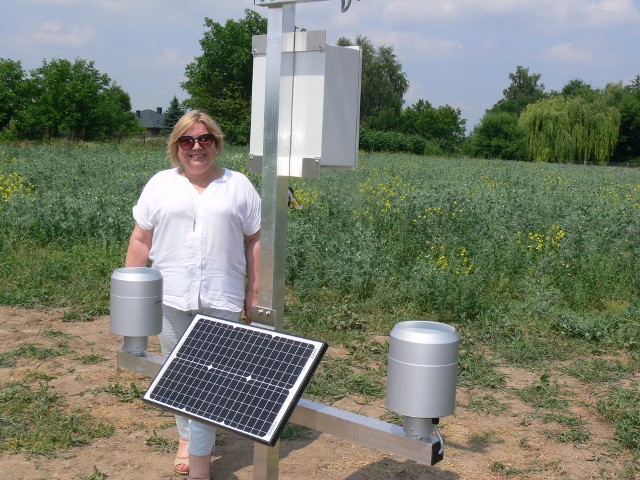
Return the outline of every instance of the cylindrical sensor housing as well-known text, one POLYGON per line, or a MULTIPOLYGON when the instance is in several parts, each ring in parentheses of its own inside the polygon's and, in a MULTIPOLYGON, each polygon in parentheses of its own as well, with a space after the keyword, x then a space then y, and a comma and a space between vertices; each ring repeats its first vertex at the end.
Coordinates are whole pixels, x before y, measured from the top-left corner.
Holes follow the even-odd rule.
POLYGON ((455 328, 439 322, 415 320, 396 323, 390 334, 386 404, 389 409, 405 417, 428 418, 438 418, 452 414, 455 407, 459 338, 455 328))
POLYGON ((110 303, 110 329, 113 334, 129 337, 144 337, 160 333, 162 329, 162 275, 157 269, 143 267, 126 267, 117 269, 112 273, 111 280, 110 303))

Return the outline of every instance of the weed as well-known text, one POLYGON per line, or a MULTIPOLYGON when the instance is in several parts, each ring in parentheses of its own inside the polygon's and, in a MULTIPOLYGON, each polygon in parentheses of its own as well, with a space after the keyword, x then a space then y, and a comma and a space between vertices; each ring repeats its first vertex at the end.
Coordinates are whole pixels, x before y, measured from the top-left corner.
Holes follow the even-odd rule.
POLYGON ((79 361, 84 364, 95 364, 104 361, 106 361, 106 358, 101 355, 92 353, 92 354, 81 355, 75 358, 79 361))
POLYGON ((0 366, 5 367, 12 367, 16 365, 16 359, 22 358, 44 360, 58 356, 64 355, 68 353, 68 346, 65 341, 59 344, 60 349, 53 349, 30 343, 19 346, 8 352, 0 352, 0 366))
POLYGON ((560 397, 561 392, 558 384, 549 380, 548 374, 543 374, 538 381, 527 387, 517 390, 518 396, 525 402, 535 407, 540 408, 558 410, 563 410, 567 408, 569 402, 565 399, 560 397))
POLYGON ((519 446, 524 449, 528 450, 532 448, 529 440, 527 436, 521 438, 519 442, 519 446))
POLYGON ((636 455, 636 458, 624 462, 622 470, 619 473, 617 477, 621 480, 637 480, 640 475, 640 455, 636 455))
POLYGON ((347 387, 349 392, 352 393, 375 398, 379 398, 385 393, 385 386, 381 383, 379 375, 375 375, 358 373, 350 377, 347 387))
POLYGON ((376 398, 382 397, 385 392, 384 378, 380 376, 380 371, 373 365, 365 364, 353 369, 348 358, 325 357, 318 370, 305 390, 307 395, 325 401, 332 401, 353 394, 376 398))
POLYGON ((507 476, 510 475, 521 475, 527 473, 525 470, 519 469, 513 465, 509 464, 509 465, 499 461, 495 461, 490 465, 490 470, 496 473, 499 473, 507 476))
POLYGON ((538 460, 534 460, 528 466, 519 468, 512 464, 508 464, 498 461, 493 462, 490 468, 493 472, 508 476, 517 476, 520 478, 527 478, 530 474, 537 473, 541 473, 560 470, 561 466, 558 461, 550 461, 546 462, 538 460))
POLYGON ((587 359, 578 359, 573 364, 563 368, 563 370, 570 375, 586 383, 590 383, 595 382, 600 383, 609 382, 623 378, 634 371, 635 367, 633 362, 623 362, 619 360, 612 360, 600 358, 589 358, 587 359))
POLYGON ((284 428, 280 436, 281 439, 290 440, 298 440, 307 438, 310 434, 310 430, 306 428, 300 426, 287 423, 284 428))
POLYGON ((120 402, 128 403, 141 398, 145 391, 145 389, 132 382, 128 387, 117 382, 109 384, 107 387, 102 387, 96 390, 113 395, 120 402))
POLYGON ((148 438, 145 442, 145 445, 149 447, 153 450, 162 453, 171 453, 176 451, 178 447, 178 440, 169 440, 163 437, 158 436, 154 429, 153 436, 148 438))
POLYGON ((95 421, 86 410, 75 409, 67 411, 61 397, 53 392, 46 381, 41 381, 35 388, 25 381, 0 384, 0 402, 3 406, 3 415, 0 419, 0 451, 10 453, 24 452, 29 453, 48 453, 90 443, 93 438, 108 437, 113 433, 114 427, 108 424, 95 421))
POLYGON ((509 405, 498 401, 495 396, 487 394, 481 396, 477 396, 470 392, 470 397, 465 407, 476 412, 498 416, 509 410, 509 405))
POLYGON ((600 399, 597 403, 597 411, 602 417, 613 424, 615 433, 616 440, 624 447, 640 453, 640 391, 637 384, 633 384, 631 388, 615 387, 608 391, 606 398, 600 399))
POLYGON ((471 451, 478 452, 484 452, 488 450, 491 444, 497 436, 497 433, 493 431, 485 431, 485 432, 470 435, 468 442, 469 447, 471 451))
POLYGON ((81 477, 81 480, 105 480, 109 477, 108 476, 107 474, 100 471, 98 469, 95 465, 93 468, 94 469, 92 473, 88 475, 84 476, 81 477))
POLYGON ((570 428, 559 432, 549 431, 545 431, 545 435, 550 438, 560 443, 568 443, 579 444, 588 441, 591 436, 589 432, 583 429, 579 428, 570 428))
POLYGON ((471 344, 462 349, 459 354, 458 371, 458 377, 460 384, 468 387, 497 388, 504 386, 506 382, 504 375, 495 370, 495 364, 490 360, 478 349, 476 345, 471 344))
POLYGON ((72 336, 66 333, 61 330, 52 330, 48 329, 43 332, 43 336, 50 338, 54 338, 59 337, 68 338, 72 336))

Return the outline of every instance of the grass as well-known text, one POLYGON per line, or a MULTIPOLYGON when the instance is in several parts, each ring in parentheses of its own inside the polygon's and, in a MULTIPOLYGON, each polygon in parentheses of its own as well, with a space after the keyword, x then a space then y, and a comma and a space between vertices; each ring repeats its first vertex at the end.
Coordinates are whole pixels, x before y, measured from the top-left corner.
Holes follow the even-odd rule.
MULTIPOLYGON (((515 393, 533 409, 559 409, 557 418, 537 417, 553 425, 557 441, 580 441, 584 427, 566 411, 570 396, 558 385, 556 374, 567 374, 584 383, 607 384, 607 393, 591 411, 614 427, 619 444, 638 453, 639 399, 630 384, 638 371, 640 346, 640 271, 636 265, 640 252, 640 169, 361 153, 357 172, 323 171, 320 179, 290 179, 303 208, 289 212, 286 282, 285 328, 295 333, 324 340, 339 350, 339 355, 325 357, 305 394, 329 403, 346 396, 381 398, 385 393, 387 335, 397 321, 412 319, 436 320, 454 325, 460 334, 459 385, 469 390, 477 388, 484 393, 470 397, 470 409, 499 415, 503 407, 491 393, 506 386, 506 376, 497 368, 502 365, 534 371, 539 379, 515 393)), ((150 175, 168 166, 162 145, 116 145, 81 144, 73 148, 66 144, 0 146, 0 173, 15 183, 0 199, 0 303, 41 309, 64 307, 66 321, 88 321, 108 312, 109 275, 122 264, 133 222, 130 210, 150 175)), ((65 332, 48 332, 50 338, 61 337, 56 349, 33 344, 0 353, 0 366, 12 366, 23 355, 47 360, 65 351, 65 332)), ((221 160, 226 166, 245 172, 247 150, 229 146, 221 160)), ((113 382, 106 390, 126 402, 141 395, 137 388, 113 382)), ((102 359, 88 354, 82 361, 96 362, 102 359)), ((260 176, 249 177, 260 190, 260 176)), ((505 473, 512 468, 504 464, 495 467, 505 473)))
POLYGON ((3 414, 0 418, 0 453, 18 453, 22 452, 42 454, 50 454, 57 451, 88 444, 95 438, 108 437, 114 432, 114 426, 94 420, 88 411, 77 409, 67 409, 61 396, 53 392, 46 379, 36 382, 24 380, 0 384, 0 402, 3 414))
POLYGON ((497 416, 501 415, 509 411, 509 405, 501 402, 492 395, 487 394, 481 395, 471 393, 469 399, 465 405, 465 407, 475 412, 497 416))
POLYGON ((628 388, 618 386, 613 388, 609 393, 606 398, 600 399, 597 404, 597 411, 602 417, 613 424, 615 433, 616 439, 623 447, 634 450, 640 454, 640 393, 637 382, 628 388))
POLYGON ((18 346, 12 350, 5 352, 0 352, 0 367, 14 367, 16 364, 16 360, 20 358, 32 358, 40 360, 46 360, 55 357, 65 355, 68 351, 66 342, 61 342, 58 349, 49 348, 30 343, 18 346))
POLYGON ((491 465, 491 471, 503 475, 507 478, 527 478, 528 475, 532 474, 548 472, 556 472, 561 471, 562 468, 558 461, 547 461, 533 460, 528 466, 522 467, 518 467, 512 464, 508 464, 498 461, 493 462, 491 465))
POLYGON ((84 392, 96 394, 97 393, 105 393, 114 396, 118 402, 129 403, 141 398, 146 389, 132 382, 127 386, 122 384, 116 380, 103 387, 89 389, 84 392))
POLYGON ((311 433, 309 429, 296 425, 287 423, 285 426, 279 438, 286 440, 297 440, 304 439, 309 437, 311 433))
POLYGON ((93 354, 80 355, 76 357, 82 364, 94 364, 108 360, 106 358, 98 354, 95 354, 91 353, 93 354))
POLYGON ((563 370, 568 374, 584 382, 600 383, 611 382, 626 378, 638 368, 637 362, 630 361, 626 362, 616 359, 609 359, 594 357, 595 358, 580 359, 576 360, 573 364, 566 366, 563 370))
POLYGON ((492 389, 496 389, 505 386, 505 375, 500 373, 495 369, 496 364, 485 356, 482 351, 474 349, 478 346, 470 343, 463 348, 459 353, 458 362, 458 380, 459 384, 469 387, 479 387, 492 389))
POLYGON ((93 468, 93 472, 88 475, 84 476, 81 477, 81 480, 105 480, 109 477, 106 473, 102 472, 95 466, 93 468))
POLYGON ((517 395, 526 403, 536 408, 557 411, 567 410, 568 405, 568 401, 563 398, 560 388, 555 382, 551 381, 547 374, 543 374, 538 381, 534 382, 530 386, 517 390, 517 395))
POLYGON ((156 435, 158 434, 154 431, 152 436, 145 440, 145 445, 155 451, 162 453, 173 453, 177 450, 179 442, 176 440, 169 440, 163 437, 156 435))

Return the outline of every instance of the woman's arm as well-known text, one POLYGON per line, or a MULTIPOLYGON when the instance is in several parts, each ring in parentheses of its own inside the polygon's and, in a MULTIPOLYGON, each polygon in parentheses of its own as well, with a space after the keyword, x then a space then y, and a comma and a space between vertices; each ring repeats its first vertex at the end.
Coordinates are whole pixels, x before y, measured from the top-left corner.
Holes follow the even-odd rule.
POLYGON ((259 283, 259 268, 260 246, 260 231, 259 230, 254 235, 244 237, 245 249, 247 268, 248 286, 245 298, 245 313, 246 323, 250 324, 252 321, 252 306, 257 302, 259 283))
POLYGON ((146 230, 136 224, 131 235, 128 247, 125 263, 125 267, 146 267, 149 260, 149 255, 152 243, 153 230, 146 230))

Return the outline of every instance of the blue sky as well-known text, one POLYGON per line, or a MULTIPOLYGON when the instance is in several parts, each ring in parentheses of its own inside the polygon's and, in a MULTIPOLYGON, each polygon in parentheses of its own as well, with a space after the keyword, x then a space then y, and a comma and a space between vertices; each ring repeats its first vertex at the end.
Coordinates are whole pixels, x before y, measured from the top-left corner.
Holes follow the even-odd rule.
MULTIPOLYGON (((640 73, 640 0, 353 0, 349 11, 341 13, 341 0, 324 0, 296 5, 296 25, 311 30, 326 30, 328 42, 335 43, 341 35, 353 39, 359 34, 364 35, 376 46, 387 45, 392 47, 410 83, 404 105, 410 105, 422 97, 436 107, 447 104, 460 109, 469 129, 502 97, 502 92, 509 84, 508 75, 521 65, 542 76, 541 81, 548 90, 557 90, 576 77, 600 89, 610 82, 628 82, 640 73)), ((185 65, 201 53, 199 41, 204 33, 204 18, 208 17, 219 23, 244 18, 244 9, 253 9, 266 16, 267 8, 254 5, 253 0, 194 0, 187 2, 155 0, 0 0, 0 57, 20 60, 27 71, 40 66, 44 59, 60 58, 93 60, 97 69, 119 84, 131 97, 133 109, 166 108, 174 95, 183 100, 187 95, 179 86, 184 79, 185 65)))

